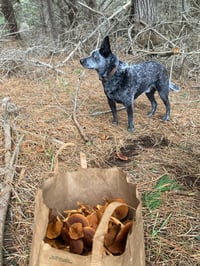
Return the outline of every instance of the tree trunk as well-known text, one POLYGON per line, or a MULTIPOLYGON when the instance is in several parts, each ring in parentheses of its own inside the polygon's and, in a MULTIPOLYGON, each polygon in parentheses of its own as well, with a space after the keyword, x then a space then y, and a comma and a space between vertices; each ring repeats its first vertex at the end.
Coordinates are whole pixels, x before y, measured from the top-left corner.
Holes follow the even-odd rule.
POLYGON ((9 32, 16 37, 19 38, 20 36, 18 32, 18 28, 17 23, 15 16, 14 10, 12 4, 10 0, 1 0, 1 6, 2 12, 8 24, 9 32))
POLYGON ((136 3, 134 3, 135 9, 135 19, 138 21, 143 21, 149 25, 152 25, 155 20, 155 7, 154 5, 155 1, 153 0, 135 0, 131 1, 136 3))
POLYGON ((147 47, 151 48, 159 42, 159 40, 155 33, 150 30, 142 32, 142 31, 146 25, 147 25, 151 26, 156 20, 156 4, 154 0, 132 0, 131 11, 130 17, 132 22, 134 22, 135 26, 134 27, 134 35, 138 34, 140 32, 142 33, 138 35, 137 42, 137 43, 143 47, 147 47))
POLYGON ((55 18, 54 5, 52 0, 39 0, 39 6, 41 7, 40 12, 40 17, 42 24, 42 26, 45 32, 52 40, 57 41, 58 37, 58 31, 55 18))

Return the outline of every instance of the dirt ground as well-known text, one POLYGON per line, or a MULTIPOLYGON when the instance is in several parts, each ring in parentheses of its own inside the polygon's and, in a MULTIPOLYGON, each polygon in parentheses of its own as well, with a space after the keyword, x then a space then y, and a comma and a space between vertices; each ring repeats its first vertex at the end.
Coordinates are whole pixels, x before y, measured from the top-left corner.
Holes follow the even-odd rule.
MULTIPOLYGON (((146 192, 150 192, 160 177, 167 175, 178 183, 181 188, 162 193, 162 203, 156 210, 150 210, 147 206, 143 207, 146 265, 199 265, 200 259, 200 166, 200 114, 200 86, 190 81, 180 85, 182 90, 178 93, 170 92, 171 110, 171 120, 167 122, 160 121, 165 109, 162 103, 158 98, 158 108, 154 117, 150 118, 146 115, 150 109, 150 104, 144 95, 140 97, 135 101, 135 132, 132 134, 127 131, 127 118, 125 110, 119 111, 119 126, 113 126, 111 122, 111 113, 91 115, 97 112, 103 112, 109 110, 102 86, 96 74, 91 71, 85 71, 80 84, 79 77, 83 70, 78 61, 70 61, 64 69, 65 75, 57 76, 53 73, 49 73, 40 79, 35 79, 11 77, 0 84, 0 100, 7 96, 11 97, 13 103, 18 106, 18 114, 9 118, 13 129, 13 148, 16 144, 19 136, 24 135, 16 168, 16 173, 12 187, 12 192, 7 219, 4 240, 4 265, 28 265, 32 234, 35 194, 44 179, 53 173, 53 160, 56 152, 62 142, 73 142, 77 146, 63 151, 59 158, 59 162, 70 170, 75 170, 80 167, 79 154, 81 150, 87 157, 88 167, 107 167, 118 166, 128 173, 129 180, 136 183, 141 196, 146 192), (85 143, 73 120, 74 101, 77 87, 79 88, 76 113, 77 119, 89 142, 85 143), (116 156, 116 151, 120 151, 128 158, 124 161, 116 156)), ((1 130, 1 150, 0 167, 4 164, 3 130, 1 130)))

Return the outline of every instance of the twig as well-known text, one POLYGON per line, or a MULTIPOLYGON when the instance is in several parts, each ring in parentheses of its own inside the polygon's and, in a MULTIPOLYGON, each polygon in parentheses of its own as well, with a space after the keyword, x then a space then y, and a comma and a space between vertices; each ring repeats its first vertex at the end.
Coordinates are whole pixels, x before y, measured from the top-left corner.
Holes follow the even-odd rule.
MULTIPOLYGON (((61 63, 56 66, 57 68, 60 67, 64 66, 65 64, 73 55, 79 48, 81 46, 81 42, 79 40, 79 42, 76 46, 74 50, 72 51, 71 52, 64 61, 61 62, 63 63, 61 63)), ((84 42, 83 40, 82 44, 84 42)))
POLYGON ((47 141, 53 143, 57 145, 61 145, 60 146, 64 144, 64 142, 60 140, 53 138, 47 135, 43 136, 45 135, 40 135, 29 131, 18 128, 13 128, 16 130, 24 134, 28 134, 34 136, 36 138, 38 138, 44 141, 47 141))
POLYGON ((11 157, 11 128, 8 122, 5 120, 4 128, 5 144, 6 153, 5 156, 5 162, 7 170, 7 172, 5 175, 5 182, 1 183, 0 190, 0 265, 3 265, 3 241, 4 229, 6 218, 6 216, 9 204, 11 193, 12 188, 11 184, 12 184, 15 173, 15 167, 18 156, 19 150, 24 136, 21 137, 11 157))
MULTIPOLYGON (((89 40, 103 25, 107 23, 120 13, 122 11, 126 9, 131 5, 131 1, 128 1, 125 5, 121 6, 118 10, 109 17, 104 20, 100 25, 96 27, 94 31, 89 34, 83 41, 79 41, 79 42, 76 46, 75 48, 62 63, 59 64, 55 67, 59 67, 64 66, 64 65, 72 56, 80 47, 83 44, 89 40)), ((79 2, 78 2, 80 5, 85 6, 85 5, 79 2)))
POLYGON ((141 33, 145 32, 146 31, 151 31, 149 30, 153 31, 163 39, 167 41, 169 43, 174 47, 176 46, 176 45, 162 34, 159 32, 154 28, 149 25, 145 22, 141 20, 138 20, 140 21, 136 21, 138 22, 145 27, 144 29, 137 33, 135 37, 134 36, 134 41, 132 42, 136 42, 135 41, 141 33))
POLYGON ((144 54, 151 55, 158 55, 162 57, 168 56, 168 57, 172 55, 174 55, 174 51, 162 51, 164 52, 160 51, 155 51, 141 50, 137 50, 137 52, 146 53, 144 54))
MULTIPOLYGON (((112 111, 110 110, 106 110, 108 111, 100 111, 94 112, 91 114, 90 115, 92 116, 96 116, 109 113, 112 111)), ((118 108, 117 111, 120 111, 126 109, 125 107, 120 107, 122 108, 118 108)))
POLYGON ((105 18, 106 18, 104 14, 101 12, 94 9, 83 3, 79 1, 78 0, 78 4, 79 4, 84 7, 91 11, 92 12, 96 14, 98 14, 104 17, 105 18))
POLYGON ((83 72, 80 77, 79 80, 78 85, 77 83, 75 98, 74 103, 73 114, 73 118, 74 122, 77 127, 79 131, 81 136, 85 142, 88 142, 89 140, 83 131, 83 129, 79 123, 76 116, 77 104, 78 100, 78 96, 79 90, 84 74, 84 72, 83 72))
POLYGON ((60 70, 59 70, 57 66, 53 66, 47 63, 43 62, 39 60, 35 60, 31 59, 30 61, 29 59, 29 62, 34 63, 34 64, 43 66, 51 69, 55 71, 60 74, 64 74, 64 71, 60 70))

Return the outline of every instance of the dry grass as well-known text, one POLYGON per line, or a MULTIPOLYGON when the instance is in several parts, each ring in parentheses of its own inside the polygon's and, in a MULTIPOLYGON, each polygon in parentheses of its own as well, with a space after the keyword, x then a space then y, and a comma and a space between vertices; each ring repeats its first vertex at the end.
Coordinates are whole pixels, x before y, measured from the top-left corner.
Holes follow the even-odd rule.
MULTIPOLYGON (((0 85, 0 99, 9 95, 19 108, 19 115, 10 119, 15 128, 13 141, 15 142, 20 134, 26 134, 22 145, 16 170, 16 174, 13 186, 5 233, 4 250, 4 265, 28 265, 28 261, 31 243, 35 193, 44 178, 52 174, 54 156, 59 145, 49 139, 53 138, 65 142, 74 142, 77 146, 64 151, 60 157, 60 164, 64 164, 70 171, 79 168, 79 151, 85 152, 89 167, 111 167, 116 164, 129 174, 130 181, 137 182, 140 193, 151 191, 160 176, 167 174, 181 186, 180 190, 162 193, 162 205, 157 209, 153 211, 144 206, 143 210, 146 252, 146 265, 197 265, 200 259, 199 230, 199 219, 200 151, 199 132, 200 118, 199 114, 200 102, 199 88, 188 82, 178 94, 171 93, 172 118, 169 122, 163 123, 160 118, 164 112, 163 104, 159 100, 159 105, 155 117, 149 119, 146 115, 150 107, 148 100, 143 95, 135 102, 135 134, 127 133, 127 118, 124 110, 119 112, 119 127, 112 126, 110 114, 95 116, 91 116, 92 112, 108 110, 107 102, 96 73, 86 72, 84 80, 81 85, 78 100, 77 119, 84 128, 84 132, 90 141, 85 145, 72 119, 74 97, 79 75, 83 70, 76 60, 70 63, 63 69, 66 74, 56 78, 52 75, 48 75, 46 80, 35 81, 24 78, 11 78, 0 85), (120 161, 115 155, 115 151, 120 149, 128 157, 128 161, 120 161), (165 227, 161 226, 166 221, 165 227)), ((3 141, 1 137, 1 149, 3 154, 3 141)), ((0 160, 3 165, 3 156, 1 155, 0 160)))

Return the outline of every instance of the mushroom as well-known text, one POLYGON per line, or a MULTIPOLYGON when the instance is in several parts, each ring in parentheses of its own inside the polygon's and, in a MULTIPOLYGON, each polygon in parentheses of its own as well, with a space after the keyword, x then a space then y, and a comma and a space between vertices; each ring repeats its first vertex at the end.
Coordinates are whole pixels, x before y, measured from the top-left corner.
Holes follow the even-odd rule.
POLYGON ((104 241, 105 246, 109 252, 110 252, 114 255, 119 255, 123 253, 125 249, 127 237, 129 232, 132 227, 132 221, 128 221, 121 229, 112 243, 109 244, 108 240, 107 242, 104 241))
POLYGON ((70 238, 69 234, 69 230, 66 225, 67 224, 63 224, 63 227, 61 231, 61 237, 65 244, 68 245, 69 245, 70 238))
POLYGON ((95 208, 98 218, 101 219, 102 216, 104 212, 109 204, 107 201, 104 205, 99 205, 101 204, 96 205, 95 208))
MULTIPOLYGON (((114 217, 121 221, 122 220, 128 215, 128 206, 126 205, 122 205, 124 206, 120 206, 116 208, 112 215, 114 217)), ((121 198, 114 198, 116 199, 112 199, 108 200, 109 203, 114 202, 127 203, 121 198)))
POLYGON ((82 238, 84 235, 83 231, 83 227, 82 223, 73 223, 69 228, 69 234, 70 238, 76 240, 82 238))
POLYGON ((95 210, 94 212, 93 212, 90 214, 86 216, 86 218, 90 227, 94 228, 95 231, 96 229, 97 228, 99 223, 99 219, 97 214, 95 210))
POLYGON ((61 232, 63 225, 62 221, 59 220, 61 219, 56 218, 51 222, 49 223, 47 228, 46 237, 50 239, 54 239, 58 237, 61 233, 61 232))
POLYGON ((89 225, 87 220, 86 217, 81 214, 77 213, 75 214, 73 214, 69 216, 69 217, 64 220, 69 227, 73 224, 76 223, 81 223, 83 227, 87 226, 89 225))
POLYGON ((78 208, 79 206, 78 210, 82 213, 87 216, 88 215, 92 213, 93 212, 93 208, 89 205, 81 203, 82 202, 77 202, 78 208))
POLYGON ((78 254, 82 254, 84 246, 83 240, 81 239, 73 240, 75 239, 70 239, 69 247, 69 251, 72 253, 78 254))
POLYGON ((86 227, 84 227, 83 230, 84 235, 83 240, 86 246, 90 249, 92 248, 93 236, 94 238, 95 231, 94 229, 88 226, 86 227))
POLYGON ((108 230, 104 237, 104 242, 105 246, 109 246, 112 245, 115 240, 116 237, 121 227, 121 225, 120 224, 116 224, 111 222, 109 222, 108 226, 108 230))

